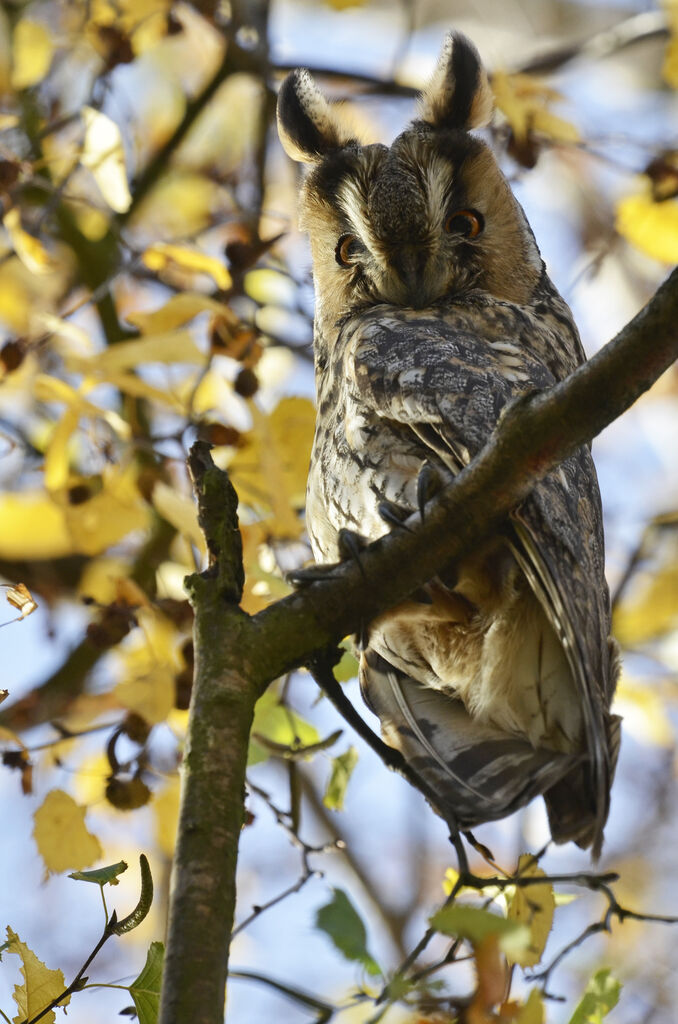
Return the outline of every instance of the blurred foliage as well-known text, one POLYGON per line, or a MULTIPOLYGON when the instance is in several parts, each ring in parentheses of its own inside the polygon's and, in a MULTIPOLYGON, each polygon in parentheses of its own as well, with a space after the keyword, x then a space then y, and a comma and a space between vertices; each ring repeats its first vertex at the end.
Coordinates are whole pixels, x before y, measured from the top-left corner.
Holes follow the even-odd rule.
MULTIPOLYGON (((239 493, 246 580, 243 608, 252 615, 289 591, 284 572, 309 559, 302 509, 315 414, 307 393, 311 322, 293 237, 296 180, 282 164, 269 130, 277 76, 267 37, 268 5, 176 2, 172 0, 31 0, 5 3, 0 11, 0 505, 0 568, 15 619, 3 625, 17 632, 37 607, 48 631, 70 616, 86 616, 81 639, 60 665, 24 693, 11 691, 0 712, 2 763, 30 797, 38 774, 33 836, 46 873, 77 872, 113 855, 110 823, 127 855, 137 847, 134 811, 150 806, 154 863, 164 866, 174 849, 179 796, 178 777, 193 675, 192 614, 181 585, 184 576, 204 564, 205 551, 184 460, 193 438, 208 440, 239 493), (65 763, 75 797, 55 784, 65 763)), ((372 1012, 379 992, 389 1019, 537 1024, 547 1018, 539 988, 510 996, 511 965, 535 968, 543 958, 556 906, 564 901, 529 855, 522 856, 515 875, 532 875, 538 884, 484 888, 483 905, 457 904, 432 917, 432 929, 449 937, 474 968, 470 996, 452 996, 426 968, 415 974, 381 968, 368 950, 368 929, 347 894, 337 887, 315 924, 360 971, 357 992, 332 1005, 291 994, 320 1012, 372 1012)), ((678 693, 678 512, 671 510, 648 526, 616 591, 615 626, 620 642, 635 653, 619 690, 629 729, 643 743, 674 752, 675 736, 671 712, 678 693)), ((285 773, 291 810, 282 812, 255 783, 251 790, 302 851, 304 873, 292 893, 314 875, 307 858, 320 850, 299 840, 299 806, 315 798, 317 815, 348 809, 358 754, 352 745, 334 756, 339 731, 326 736, 291 705, 289 680, 282 680, 258 702, 248 766, 255 780, 262 764, 285 773), (322 781, 303 772, 320 763, 322 781)), ((594 193, 595 219, 578 207, 582 247, 595 270, 614 250, 652 284, 678 255, 678 157, 671 137, 620 172, 613 197, 594 193)), ((492 136, 512 175, 521 176, 545 157, 571 169, 584 181, 602 146, 587 139, 576 105, 544 75, 507 65, 491 76, 499 111, 492 136)), ((20 956, 24 981, 15 987, 16 1021, 31 1020, 65 990, 62 970, 49 970, 10 928, 4 951, 20 956)), ((142 1024, 156 1020, 163 948, 153 941, 144 968, 128 989, 142 1024)), ((678 88, 678 3, 666 0, 667 40, 653 43, 663 62, 645 88, 678 88)), ((601 1021, 619 999, 619 984, 598 970, 571 1022, 601 1021)), ((432 896, 413 876, 409 913, 379 912, 402 950, 409 924, 432 896)), ((405 75, 366 84, 386 99, 401 94, 405 75)), ((334 673, 342 683, 356 675, 357 661, 348 649, 334 673)), ((370 7, 355 0, 327 0, 346 19, 370 7)), ((145 941, 162 930, 165 891, 149 932, 139 929, 145 941)), ((343 74, 338 88, 351 97, 367 83, 343 74)), ((411 27, 434 16, 425 4, 409 8, 411 27)), ((656 390, 676 404, 676 381, 667 377, 656 390)), ((378 892, 379 883, 349 859, 363 886, 378 892)))

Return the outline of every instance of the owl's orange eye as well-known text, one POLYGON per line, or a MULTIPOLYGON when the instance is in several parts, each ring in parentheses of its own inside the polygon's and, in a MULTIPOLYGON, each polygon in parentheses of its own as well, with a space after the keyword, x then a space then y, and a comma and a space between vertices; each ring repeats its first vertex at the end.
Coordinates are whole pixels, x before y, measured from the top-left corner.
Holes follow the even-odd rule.
POLYGON ((338 241, 335 251, 335 257, 338 264, 343 267, 350 267, 361 248, 361 243, 357 236, 348 233, 341 236, 338 241))
POLYGON ((444 229, 447 233, 454 234, 458 234, 466 238, 474 238, 480 234, 484 227, 484 218, 478 211, 471 209, 463 209, 452 213, 447 217, 444 223, 444 229))

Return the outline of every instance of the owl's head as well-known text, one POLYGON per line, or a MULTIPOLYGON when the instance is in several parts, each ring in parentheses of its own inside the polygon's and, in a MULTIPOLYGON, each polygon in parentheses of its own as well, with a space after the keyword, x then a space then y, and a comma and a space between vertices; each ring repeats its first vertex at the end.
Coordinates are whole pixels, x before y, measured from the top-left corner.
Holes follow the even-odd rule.
POLYGON ((310 234, 318 305, 317 315, 327 328, 351 310, 381 302, 420 309, 461 295, 470 289, 479 289, 496 298, 521 303, 528 301, 543 271, 539 252, 524 214, 488 146, 470 132, 488 123, 494 107, 490 85, 475 47, 461 34, 448 35, 433 76, 419 98, 419 115, 391 145, 362 145, 342 122, 340 107, 329 104, 306 69, 293 71, 281 85, 278 102, 278 127, 282 143, 290 158, 312 165, 301 192, 300 224, 310 234))

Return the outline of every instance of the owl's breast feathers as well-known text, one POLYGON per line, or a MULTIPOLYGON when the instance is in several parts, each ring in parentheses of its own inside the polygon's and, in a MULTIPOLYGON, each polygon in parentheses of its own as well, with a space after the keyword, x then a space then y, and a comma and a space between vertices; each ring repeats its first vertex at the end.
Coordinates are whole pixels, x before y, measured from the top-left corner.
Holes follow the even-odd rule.
MULTIPOLYGON (((599 852, 618 747, 618 720, 608 712, 617 674, 603 566, 602 518, 595 469, 586 446, 539 482, 511 517, 505 532, 454 566, 441 566, 439 578, 429 583, 426 602, 406 601, 371 624, 369 647, 360 660, 364 696, 380 717, 386 740, 400 749, 440 798, 439 812, 458 828, 505 816, 540 793, 545 797, 552 833, 557 842, 572 839, 599 852)), ((454 475, 483 447, 508 401, 531 390, 548 387, 571 370, 580 357, 558 329, 558 307, 550 320, 526 307, 478 299, 421 311, 382 305, 347 318, 325 358, 318 381, 319 414, 310 476, 307 515, 316 558, 335 558, 337 530, 347 526, 372 540, 387 531, 377 507, 385 499, 415 509, 417 474, 425 459, 454 475)))

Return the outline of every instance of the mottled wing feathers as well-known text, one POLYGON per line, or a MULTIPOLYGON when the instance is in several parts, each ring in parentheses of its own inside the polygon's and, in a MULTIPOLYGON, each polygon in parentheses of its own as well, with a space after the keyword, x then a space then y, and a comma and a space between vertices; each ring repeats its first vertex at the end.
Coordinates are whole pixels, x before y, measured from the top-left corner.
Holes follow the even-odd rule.
POLYGON ((439 799, 435 808, 452 828, 469 829, 488 821, 499 819, 516 810, 557 783, 580 765, 583 757, 535 749, 528 742, 482 724, 470 716, 461 701, 453 700, 436 690, 420 685, 373 651, 362 653, 360 676, 364 699, 379 717, 385 741, 399 750, 439 799))
MULTIPOLYGON (((441 460, 455 473, 483 447, 508 402, 526 391, 551 385, 555 379, 538 356, 538 335, 530 331, 530 345, 503 329, 500 315, 466 305, 462 310, 451 306, 433 315, 429 309, 420 321, 414 311, 364 313, 359 325, 347 321, 342 333, 348 375, 356 382, 360 401, 377 414, 407 425, 425 446, 421 456, 441 460)), ((579 840, 599 853, 613 770, 616 723, 607 713, 616 671, 608 650, 609 610, 603 571, 602 521, 595 470, 588 449, 584 447, 540 482, 512 517, 511 549, 564 648, 581 705, 588 764, 584 768, 559 761, 550 776, 546 768, 535 774, 536 790, 520 789, 522 771, 513 781, 516 793, 502 777, 506 799, 514 806, 521 791, 525 802, 571 771, 587 778, 579 781, 580 799, 574 810, 591 825, 585 834, 579 821, 579 840)), ((549 807, 555 838, 572 838, 572 809, 556 790, 549 807)), ((391 719, 397 723, 395 691, 402 681, 397 674, 388 676, 387 699, 365 669, 365 687, 373 704, 391 704, 391 719)), ((437 696, 437 713, 444 706, 445 698, 437 696)), ((459 706, 450 716, 459 718, 464 710, 459 706)), ((408 718, 402 712, 400 724, 404 726, 408 718)), ((535 757, 540 752, 525 744, 535 757)))

